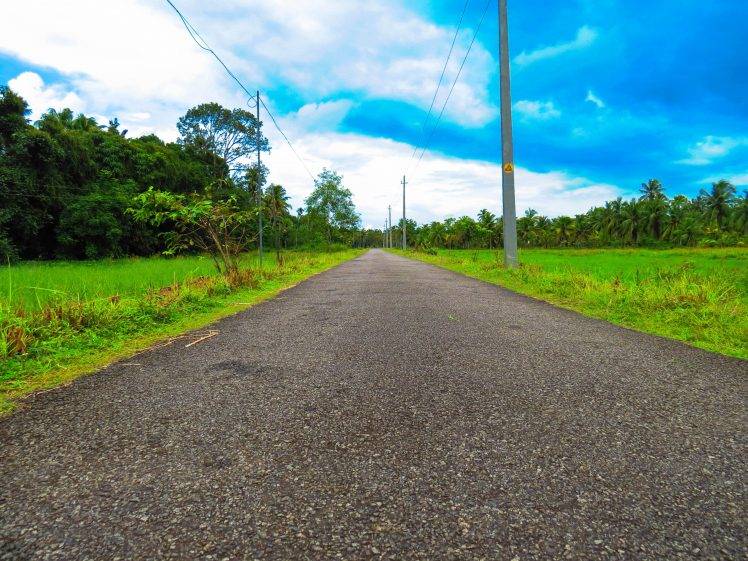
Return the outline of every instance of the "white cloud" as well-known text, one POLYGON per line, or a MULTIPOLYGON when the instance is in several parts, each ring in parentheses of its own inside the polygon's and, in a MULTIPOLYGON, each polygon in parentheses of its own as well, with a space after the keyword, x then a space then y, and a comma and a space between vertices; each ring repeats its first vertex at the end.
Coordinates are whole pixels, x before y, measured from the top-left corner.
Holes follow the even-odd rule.
POLYGON ((605 107, 605 103, 590 90, 588 90, 585 100, 592 103, 601 109, 605 107))
POLYGON ((29 104, 31 111, 31 119, 36 120, 50 108, 58 109, 69 108, 76 112, 82 112, 86 110, 86 104, 76 93, 69 91, 59 85, 46 86, 40 76, 33 72, 24 72, 9 81, 8 85, 12 90, 22 96, 29 104))
MULTIPOLYGON (((343 174, 345 185, 352 190, 355 203, 365 223, 377 225, 383 221, 388 203, 399 211, 401 203, 401 177, 408 167, 413 146, 388 139, 330 132, 301 133, 294 130, 292 140, 297 151, 315 175, 324 167, 336 169, 343 174)), ((407 198, 408 216, 421 223, 450 216, 475 215, 482 207, 500 213, 501 170, 499 165, 473 160, 467 160, 427 153, 417 169, 408 176, 407 198)), ((516 192, 518 213, 532 207, 546 215, 574 214, 619 196, 621 192, 617 187, 571 176, 562 172, 539 173, 520 167, 516 171, 516 192)), ((300 206, 313 188, 312 181, 287 145, 273 141, 274 148, 268 158, 271 181, 283 184, 291 195, 294 208, 300 206)))
POLYGON ((550 100, 546 102, 529 100, 521 100, 513 103, 513 109, 525 119, 546 120, 560 117, 561 113, 550 100))
MULTIPOLYGON (((217 0, 210 2, 183 0, 178 4, 200 32, 250 88, 288 86, 309 102, 345 91, 367 98, 395 99, 425 107, 429 106, 453 30, 427 21, 398 0, 364 3, 353 0, 286 2, 274 0, 217 0)), ((177 17, 165 3, 148 0, 121 0, 115 3, 92 0, 70 0, 63 2, 31 0, 5 3, 0 21, 0 51, 36 65, 51 68, 60 73, 96 113, 148 112, 155 116, 152 127, 160 129, 159 116, 176 117, 190 106, 208 99, 239 106, 243 101, 235 86, 212 57, 193 43, 177 17), (122 30, 132 30, 132 40, 112 40, 112 34, 122 30), (23 21, 33 13, 33 33, 18 21, 23 21)), ((487 92, 494 66, 492 55, 476 42, 444 117, 468 126, 481 126, 497 116, 497 111, 487 92)), ((445 80, 451 80, 473 32, 466 28, 459 36, 445 80)))
POLYGON ((524 51, 514 58, 514 62, 520 66, 524 66, 542 60, 555 57, 568 52, 585 48, 593 44, 597 37, 597 32, 593 29, 587 26, 583 26, 578 30, 574 39, 570 41, 551 46, 543 47, 530 52, 529 53, 524 51))
POLYGON ((297 129, 306 130, 334 130, 343 120, 355 103, 347 99, 331 101, 320 103, 311 103, 303 106, 294 114, 287 117, 293 122, 293 126, 297 129))
POLYGON ((726 180, 728 181, 737 187, 748 187, 748 169, 744 172, 735 174, 730 174, 719 176, 711 176, 703 179, 699 182, 703 184, 713 183, 722 180, 726 180))
POLYGON ((734 149, 740 146, 748 145, 748 137, 738 138, 723 136, 716 136, 708 135, 687 149, 689 157, 675 162, 681 164, 698 166, 707 165, 724 156, 734 149))

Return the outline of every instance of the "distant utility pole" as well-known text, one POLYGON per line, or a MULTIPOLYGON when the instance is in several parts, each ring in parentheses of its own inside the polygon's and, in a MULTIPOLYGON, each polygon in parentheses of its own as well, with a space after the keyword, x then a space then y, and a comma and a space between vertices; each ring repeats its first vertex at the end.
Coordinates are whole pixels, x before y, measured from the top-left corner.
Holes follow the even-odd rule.
POLYGON ((262 269, 263 259, 263 220, 262 197, 262 189, 261 148, 260 114, 260 92, 257 90, 256 104, 257 124, 256 123, 257 137, 256 141, 257 145, 257 192, 259 215, 259 258, 260 266, 262 269))
POLYGON ((407 249, 406 224, 406 200, 405 196, 406 182, 406 178, 404 174, 402 182, 403 190, 403 215, 402 238, 402 249, 405 250, 407 249))
POLYGON ((388 205, 388 213, 389 217, 388 222, 388 245, 387 247, 391 248, 392 246, 392 226, 391 209, 391 205, 388 205))
POLYGON ((507 0, 499 0, 498 5, 499 33, 500 85, 501 129, 502 161, 502 188, 505 267, 514 268, 518 267, 514 173, 511 108, 510 81, 510 67, 508 33, 507 6, 507 0))

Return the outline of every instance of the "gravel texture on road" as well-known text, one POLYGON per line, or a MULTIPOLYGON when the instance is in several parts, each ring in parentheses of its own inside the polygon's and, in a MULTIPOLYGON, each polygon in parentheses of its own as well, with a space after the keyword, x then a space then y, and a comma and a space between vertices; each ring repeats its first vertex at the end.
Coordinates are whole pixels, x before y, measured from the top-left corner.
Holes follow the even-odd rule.
POLYGON ((182 341, 138 355, 58 390, 29 399, 26 408, 0 421, 0 560, 311 559, 507 559, 745 559, 748 554, 745 507, 746 427, 745 407, 747 363, 617 327, 429 265, 375 250, 212 326, 220 334, 186 349, 182 341))

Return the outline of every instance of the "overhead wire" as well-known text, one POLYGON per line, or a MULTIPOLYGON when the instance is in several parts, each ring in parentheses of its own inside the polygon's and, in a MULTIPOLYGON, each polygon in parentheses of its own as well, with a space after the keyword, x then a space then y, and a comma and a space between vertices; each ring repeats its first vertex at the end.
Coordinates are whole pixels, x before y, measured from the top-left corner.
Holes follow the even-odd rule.
MULTIPOLYGON (((197 30, 174 4, 171 0, 165 0, 177 14, 188 33, 195 43, 202 49, 208 52, 218 61, 228 74, 248 96, 247 104, 249 105, 249 100, 255 98, 255 94, 251 93, 223 61, 220 56, 216 53, 202 37, 197 30)), ((316 182, 315 178, 302 158, 301 158, 288 137, 277 122, 272 113, 263 100, 259 97, 259 102, 265 109, 273 124, 284 139, 295 156, 299 161, 312 180, 316 182)), ((255 101, 254 107, 258 106, 255 101)))
MULTIPOLYGON (((446 59, 442 68, 438 82, 425 119, 422 126, 422 134, 426 134, 426 129, 442 83, 448 65, 458 36, 460 31, 466 10, 469 4, 470 0, 466 0, 463 7, 446 59)), ((418 145, 416 145, 410 158, 409 163, 414 157, 418 150, 418 145)))
POLYGON ((436 130, 440 123, 444 112, 462 72, 464 66, 475 42, 478 33, 485 19, 488 7, 492 0, 486 0, 482 14, 478 24, 473 34, 471 41, 459 67, 458 71, 453 81, 447 96, 445 99, 435 123, 421 151, 413 171, 417 169, 425 153, 428 148, 436 130))

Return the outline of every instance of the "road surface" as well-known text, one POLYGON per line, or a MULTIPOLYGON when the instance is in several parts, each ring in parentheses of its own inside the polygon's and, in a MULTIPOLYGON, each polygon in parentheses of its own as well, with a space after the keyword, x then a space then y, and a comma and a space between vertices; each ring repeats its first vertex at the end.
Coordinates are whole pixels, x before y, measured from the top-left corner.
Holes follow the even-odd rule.
POLYGON ((375 250, 311 279, 273 299, 215 324, 218 335, 186 349, 181 341, 145 353, 29 401, 28 408, 0 421, 0 559, 98 560, 111 559, 745 559, 746 363, 605 324, 432 266, 375 250))

